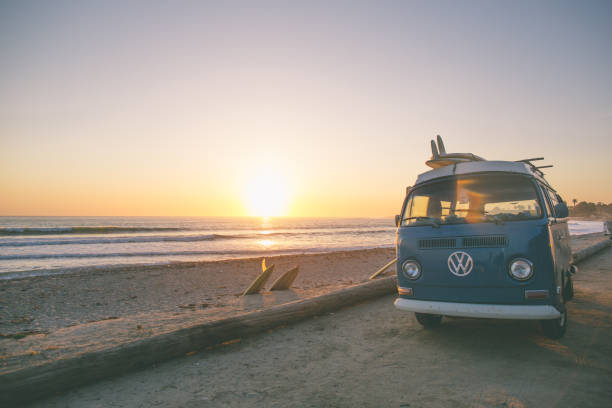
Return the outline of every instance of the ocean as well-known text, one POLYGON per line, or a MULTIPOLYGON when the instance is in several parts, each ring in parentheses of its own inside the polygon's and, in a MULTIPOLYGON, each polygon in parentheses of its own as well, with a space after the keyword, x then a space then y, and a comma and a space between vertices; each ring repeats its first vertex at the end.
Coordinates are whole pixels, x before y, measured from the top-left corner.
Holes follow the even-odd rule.
MULTIPOLYGON (((192 261, 229 259, 301 253, 311 253, 384 247, 393 247, 395 229, 392 218, 270 218, 242 217, 228 218, 180 217, 0 217, 0 279, 28 276, 61 273, 70 269, 84 267, 102 267, 141 264, 145 265, 192 261)), ((603 231, 603 223, 596 221, 573 221, 569 223, 570 233, 576 235, 603 231)))

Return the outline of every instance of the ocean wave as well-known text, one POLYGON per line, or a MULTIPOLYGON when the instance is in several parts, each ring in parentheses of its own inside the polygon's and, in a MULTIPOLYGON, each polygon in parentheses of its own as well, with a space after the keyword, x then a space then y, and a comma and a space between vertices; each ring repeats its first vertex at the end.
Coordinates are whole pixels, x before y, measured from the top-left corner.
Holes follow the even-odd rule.
POLYGON ((217 240, 248 239, 258 239, 272 237, 286 237, 336 235, 353 235, 358 236, 385 233, 390 233, 394 230, 386 229, 379 229, 375 230, 322 231, 284 232, 268 232, 262 231, 253 233, 241 234, 217 234, 183 235, 161 235, 139 236, 125 236, 101 238, 99 237, 86 237, 59 239, 24 239, 0 241, 0 247, 20 247, 50 245, 77 245, 100 244, 144 243, 169 242, 193 242, 217 240))
MULTIPOLYGON (((26 254, 4 255, 0 256, 0 260, 20 260, 43 259, 76 258, 100 258, 123 257, 145 257, 168 256, 201 255, 206 255, 226 253, 231 253, 231 251, 225 251, 221 252, 217 251, 163 251, 155 252, 134 252, 98 253, 72 253, 50 254, 26 254)), ((240 251, 244 253, 248 251, 240 251)))
POLYGON ((193 242, 213 240, 223 238, 215 234, 208 234, 206 235, 189 235, 167 236, 133 236, 117 237, 101 238, 97 237, 85 238, 57 239, 35 240, 25 240, 0 242, 0 247, 21 247, 30 246, 53 245, 70 245, 93 244, 110 244, 133 243, 175 242, 193 242))
POLYGON ((340 251, 348 251, 377 248, 388 248, 393 247, 393 244, 383 244, 379 245, 361 245, 337 247, 301 248, 289 248, 274 250, 267 249, 245 250, 227 250, 217 251, 213 250, 205 251, 161 251, 139 252, 124 253, 120 252, 116 253, 73 253, 51 254, 21 254, 0 256, 0 260, 21 260, 44 259, 75 258, 113 258, 136 257, 160 257, 204 255, 240 256, 241 258, 251 256, 264 255, 268 256, 281 254, 333 252, 340 251))
POLYGON ((604 226, 602 221, 579 221, 569 220, 568 225, 570 235, 585 235, 587 234, 603 232, 604 226))
POLYGON ((111 226, 88 227, 84 226, 80 226, 76 227, 39 227, 33 228, 29 227, 25 228, 13 227, 4 227, 0 228, 0 236, 17 236, 40 235, 80 234, 104 234, 127 233, 150 232, 160 232, 181 231, 185 231, 185 228, 169 227, 133 227, 111 226))
MULTIPOLYGON (((395 231, 395 228, 388 228, 386 229, 326 229, 318 231, 307 230, 299 231, 286 231, 272 232, 262 231, 252 234, 245 234, 237 235, 235 236, 250 238, 257 237, 255 238, 268 237, 285 237, 307 235, 313 236, 342 235, 365 235, 383 233, 391 233, 395 231)), ((234 237, 234 235, 217 235, 220 237, 234 237)))

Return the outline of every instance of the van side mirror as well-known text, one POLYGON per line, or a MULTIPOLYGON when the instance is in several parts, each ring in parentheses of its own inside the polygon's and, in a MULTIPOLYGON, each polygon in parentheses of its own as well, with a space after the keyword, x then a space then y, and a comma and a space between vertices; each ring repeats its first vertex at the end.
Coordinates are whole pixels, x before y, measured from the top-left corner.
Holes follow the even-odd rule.
POLYGON ((396 227, 399 227, 400 219, 400 215, 395 215, 395 223, 396 227))
POLYGON ((556 204, 554 208, 554 211, 557 218, 566 218, 570 215, 569 214, 568 208, 565 202, 561 202, 557 204, 556 204))

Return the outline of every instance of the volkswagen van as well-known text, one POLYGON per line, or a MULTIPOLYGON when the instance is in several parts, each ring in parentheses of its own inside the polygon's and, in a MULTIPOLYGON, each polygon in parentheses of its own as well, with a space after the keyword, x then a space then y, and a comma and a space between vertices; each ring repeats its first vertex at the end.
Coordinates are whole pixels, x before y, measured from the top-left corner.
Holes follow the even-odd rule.
POLYGON ((419 323, 428 328, 438 326, 444 316, 505 319, 531 319, 540 321, 544 333, 551 338, 561 338, 565 332, 568 323, 566 304, 573 296, 572 274, 578 270, 571 263, 571 250, 567 219, 568 211, 566 203, 545 179, 542 170, 533 163, 541 158, 516 161, 489 161, 469 153, 446 154, 442 141, 438 136, 438 146, 432 141, 432 159, 426 163, 434 168, 418 176, 414 186, 408 188, 400 215, 396 216, 397 232, 397 278, 399 295, 395 302, 397 309, 414 312, 419 323))

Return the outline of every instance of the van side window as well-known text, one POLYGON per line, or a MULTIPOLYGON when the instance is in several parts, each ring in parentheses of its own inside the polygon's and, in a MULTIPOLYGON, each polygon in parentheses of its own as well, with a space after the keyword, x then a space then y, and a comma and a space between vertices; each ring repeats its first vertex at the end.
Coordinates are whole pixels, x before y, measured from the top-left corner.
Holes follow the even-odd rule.
POLYGON ((549 199, 548 189, 543 186, 543 185, 538 183, 540 187, 544 197, 544 201, 549 217, 554 217, 554 213, 552 209, 552 207, 550 203, 550 197, 549 199))
MULTIPOLYGON (((553 214, 556 206, 560 202, 557 195, 552 191, 547 189, 547 192, 550 199, 553 210, 553 214)), ((556 217, 556 214, 555 215, 556 217)))

